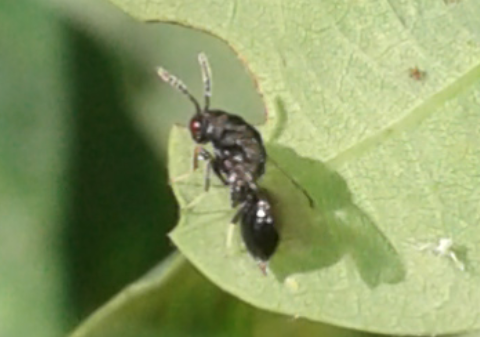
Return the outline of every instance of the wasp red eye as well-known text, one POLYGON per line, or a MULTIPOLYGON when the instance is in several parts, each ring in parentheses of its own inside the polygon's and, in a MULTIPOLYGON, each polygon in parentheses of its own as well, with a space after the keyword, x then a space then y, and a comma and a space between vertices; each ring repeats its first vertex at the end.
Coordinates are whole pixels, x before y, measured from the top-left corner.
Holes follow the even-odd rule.
POLYGON ((199 119, 195 118, 192 118, 192 119, 189 126, 192 137, 196 142, 201 142, 202 140, 202 132, 203 126, 202 128, 202 123, 199 119))
POLYGON ((201 125, 200 121, 196 120, 191 120, 190 125, 190 131, 194 134, 195 134, 201 131, 201 125))

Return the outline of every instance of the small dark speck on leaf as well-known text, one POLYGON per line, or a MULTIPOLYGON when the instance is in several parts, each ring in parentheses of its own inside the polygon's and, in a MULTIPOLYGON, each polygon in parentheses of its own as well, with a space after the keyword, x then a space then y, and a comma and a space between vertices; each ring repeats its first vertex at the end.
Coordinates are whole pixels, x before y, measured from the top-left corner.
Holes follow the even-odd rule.
POLYGON ((417 81, 422 81, 426 78, 427 74, 425 71, 421 70, 417 67, 415 67, 409 69, 409 77, 417 81))

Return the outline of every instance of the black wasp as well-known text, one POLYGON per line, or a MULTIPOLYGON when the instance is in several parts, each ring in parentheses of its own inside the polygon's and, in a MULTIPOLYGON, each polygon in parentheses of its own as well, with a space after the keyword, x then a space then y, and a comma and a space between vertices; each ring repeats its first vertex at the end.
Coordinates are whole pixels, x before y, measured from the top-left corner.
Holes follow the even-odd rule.
POLYGON ((265 264, 275 251, 279 238, 271 212, 270 204, 264 192, 257 187, 257 181, 265 173, 266 153, 261 136, 258 131, 241 117, 221 110, 210 109, 210 100, 212 92, 211 72, 207 57, 202 53, 198 56, 204 87, 204 107, 202 108, 196 99, 191 95, 183 82, 162 68, 157 69, 160 78, 188 97, 195 107, 195 115, 190 119, 189 127, 193 140, 198 144, 212 143, 213 149, 213 155, 201 146, 196 146, 193 161, 194 170, 198 165, 198 159, 207 161, 205 176, 205 190, 209 190, 211 169, 225 185, 230 187, 232 207, 240 207, 231 222, 235 223, 240 222, 243 240, 250 254, 261 262, 261 266, 264 271, 265 264))

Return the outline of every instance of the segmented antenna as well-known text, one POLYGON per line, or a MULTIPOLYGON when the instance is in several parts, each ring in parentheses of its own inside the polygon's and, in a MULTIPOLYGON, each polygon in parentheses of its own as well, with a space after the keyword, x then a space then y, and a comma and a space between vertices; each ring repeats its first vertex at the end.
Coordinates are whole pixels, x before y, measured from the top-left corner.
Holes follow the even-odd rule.
POLYGON ((212 93, 211 69, 206 55, 203 52, 198 55, 198 61, 200 65, 202 74, 202 78, 204 86, 204 91, 205 105, 204 110, 208 110, 212 93))
POLYGON ((195 105, 196 111, 197 114, 201 114, 201 110, 202 111, 198 102, 189 92, 186 85, 179 79, 173 75, 168 72, 168 71, 161 67, 157 67, 157 73, 162 80, 188 97, 190 101, 195 105))

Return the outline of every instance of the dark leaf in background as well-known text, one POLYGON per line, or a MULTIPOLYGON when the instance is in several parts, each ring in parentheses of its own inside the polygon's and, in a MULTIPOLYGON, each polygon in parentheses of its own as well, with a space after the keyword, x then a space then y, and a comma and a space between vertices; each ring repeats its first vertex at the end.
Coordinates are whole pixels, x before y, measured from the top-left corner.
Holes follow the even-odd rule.
MULTIPOLYGON (((72 136, 75 141, 71 156, 71 170, 72 198, 68 216, 66 244, 69 258, 68 266, 74 297, 80 308, 80 315, 84 316, 99 306, 125 285, 131 282, 153 265, 172 248, 165 234, 174 224, 176 216, 176 206, 169 188, 164 165, 132 121, 132 111, 128 111, 127 95, 119 81, 119 63, 111 49, 106 48, 80 30, 71 27, 70 32, 73 95, 74 125, 72 136)), ((130 61, 129 67, 139 66, 130 61)))

